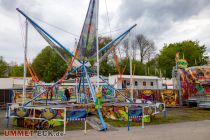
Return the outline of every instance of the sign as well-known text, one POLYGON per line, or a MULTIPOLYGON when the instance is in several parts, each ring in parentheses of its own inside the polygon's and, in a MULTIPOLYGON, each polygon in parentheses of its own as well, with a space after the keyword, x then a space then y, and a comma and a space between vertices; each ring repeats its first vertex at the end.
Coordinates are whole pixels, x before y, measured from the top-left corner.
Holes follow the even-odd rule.
POLYGON ((172 90, 163 90, 161 93, 162 100, 166 105, 167 106, 176 106, 177 98, 177 93, 172 90))
POLYGON ((142 107, 129 107, 128 112, 128 117, 131 118, 138 118, 142 117, 142 107))
POLYGON ((69 120, 86 120, 87 114, 87 113, 86 109, 73 109, 71 110, 67 110, 66 114, 66 118, 69 120))
POLYGON ((152 90, 151 90, 143 90, 143 94, 149 96, 154 93, 153 92, 152 90))
POLYGON ((144 99, 144 100, 153 102, 154 100, 153 95, 153 91, 151 90, 143 90, 142 93, 142 99, 144 99))

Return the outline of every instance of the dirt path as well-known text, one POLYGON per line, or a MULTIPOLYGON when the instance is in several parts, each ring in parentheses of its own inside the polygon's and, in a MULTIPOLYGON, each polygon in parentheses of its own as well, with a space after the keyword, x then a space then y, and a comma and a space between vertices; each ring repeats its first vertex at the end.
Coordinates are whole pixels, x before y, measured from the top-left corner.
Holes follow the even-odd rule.
POLYGON ((17 137, 13 138, 9 137, 0 137, 0 139, 8 140, 12 139, 19 140, 23 140, 28 139, 33 140, 37 139, 42 140, 40 139, 53 140, 61 139, 72 140, 86 140, 84 139, 91 140, 147 140, 145 139, 154 140, 209 140, 210 138, 210 120, 206 120, 202 121, 189 122, 181 123, 175 123, 158 125, 154 125, 146 126, 143 130, 139 127, 132 127, 130 132, 127 131, 127 128, 123 127, 124 128, 118 128, 118 130, 116 131, 98 132, 94 130, 88 130, 86 136, 83 131, 68 131, 66 135, 62 137, 40 137, 36 136, 32 137, 23 137, 19 138, 17 137))

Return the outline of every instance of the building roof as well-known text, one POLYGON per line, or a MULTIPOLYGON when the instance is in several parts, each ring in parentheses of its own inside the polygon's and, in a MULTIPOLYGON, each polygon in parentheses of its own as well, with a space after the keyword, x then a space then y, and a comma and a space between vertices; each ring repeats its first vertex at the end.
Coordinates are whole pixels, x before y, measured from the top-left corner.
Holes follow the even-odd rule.
MULTIPOLYGON (((145 76, 135 75, 131 78, 136 79, 147 79, 156 80, 161 79, 159 77, 155 76, 145 76)), ((130 79, 130 75, 122 75, 122 78, 126 79, 130 79)), ((120 77, 120 75, 112 75, 109 77, 120 77)))
MULTIPOLYGON (((24 83, 23 77, 13 77, 9 78, 0 78, 0 89, 14 89, 23 87, 23 83, 24 83)), ((29 82, 31 79, 31 77, 26 77, 26 86, 28 86, 29 82)))

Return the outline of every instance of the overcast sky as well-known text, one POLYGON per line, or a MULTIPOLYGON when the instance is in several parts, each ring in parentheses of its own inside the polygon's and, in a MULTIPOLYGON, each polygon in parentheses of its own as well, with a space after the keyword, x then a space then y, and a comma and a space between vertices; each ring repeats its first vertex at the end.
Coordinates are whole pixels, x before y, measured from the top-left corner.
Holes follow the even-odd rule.
MULTIPOLYGON (((210 0, 106 0, 111 29, 112 31, 119 30, 111 34, 113 37, 127 29, 129 27, 136 23, 138 25, 134 32, 144 34, 149 39, 154 40, 156 46, 159 50, 163 47, 164 43, 171 43, 186 40, 199 40, 201 45, 205 44, 208 51, 208 55, 210 55, 210 0)), ((19 63, 23 63, 23 41, 22 36, 24 19, 15 9, 18 7, 31 17, 46 30, 69 49, 74 50, 74 41, 80 34, 88 6, 89 0, 0 0, 0 56, 3 56, 7 62, 15 61, 19 63), (61 28, 70 33, 67 33, 48 25, 50 24, 61 28)), ((31 61, 47 44, 33 28, 29 25, 28 54, 31 61)), ((100 0, 99 17, 99 33, 105 33, 110 31, 110 30, 107 18, 105 0, 100 0)), ((109 33, 102 35, 110 35, 109 33)))

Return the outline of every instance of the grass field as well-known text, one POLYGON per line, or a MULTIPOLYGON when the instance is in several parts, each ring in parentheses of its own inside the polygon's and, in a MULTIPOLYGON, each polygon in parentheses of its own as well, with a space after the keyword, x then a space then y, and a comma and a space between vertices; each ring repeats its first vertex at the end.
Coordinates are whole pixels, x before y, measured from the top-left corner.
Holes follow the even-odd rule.
MULTIPOLYGON (((167 108, 167 116, 165 117, 161 114, 151 117, 151 122, 149 123, 145 123, 145 125, 152 125, 156 124, 173 123, 184 122, 191 121, 208 120, 210 120, 210 110, 194 108, 167 108)), ((108 119, 104 120, 111 125, 115 127, 123 127, 127 126, 127 122, 125 121, 120 121, 108 119)), ((131 122, 131 126, 141 126, 141 122, 131 122)))
MULTIPOLYGON (((76 121, 72 122, 74 121, 67 123, 66 127, 66 131, 79 130, 84 130, 84 121, 78 121, 74 122, 76 121)), ((63 131, 63 126, 59 126, 52 129, 55 131, 63 131)), ((86 129, 92 129, 92 128, 87 122, 87 126, 86 129)))

